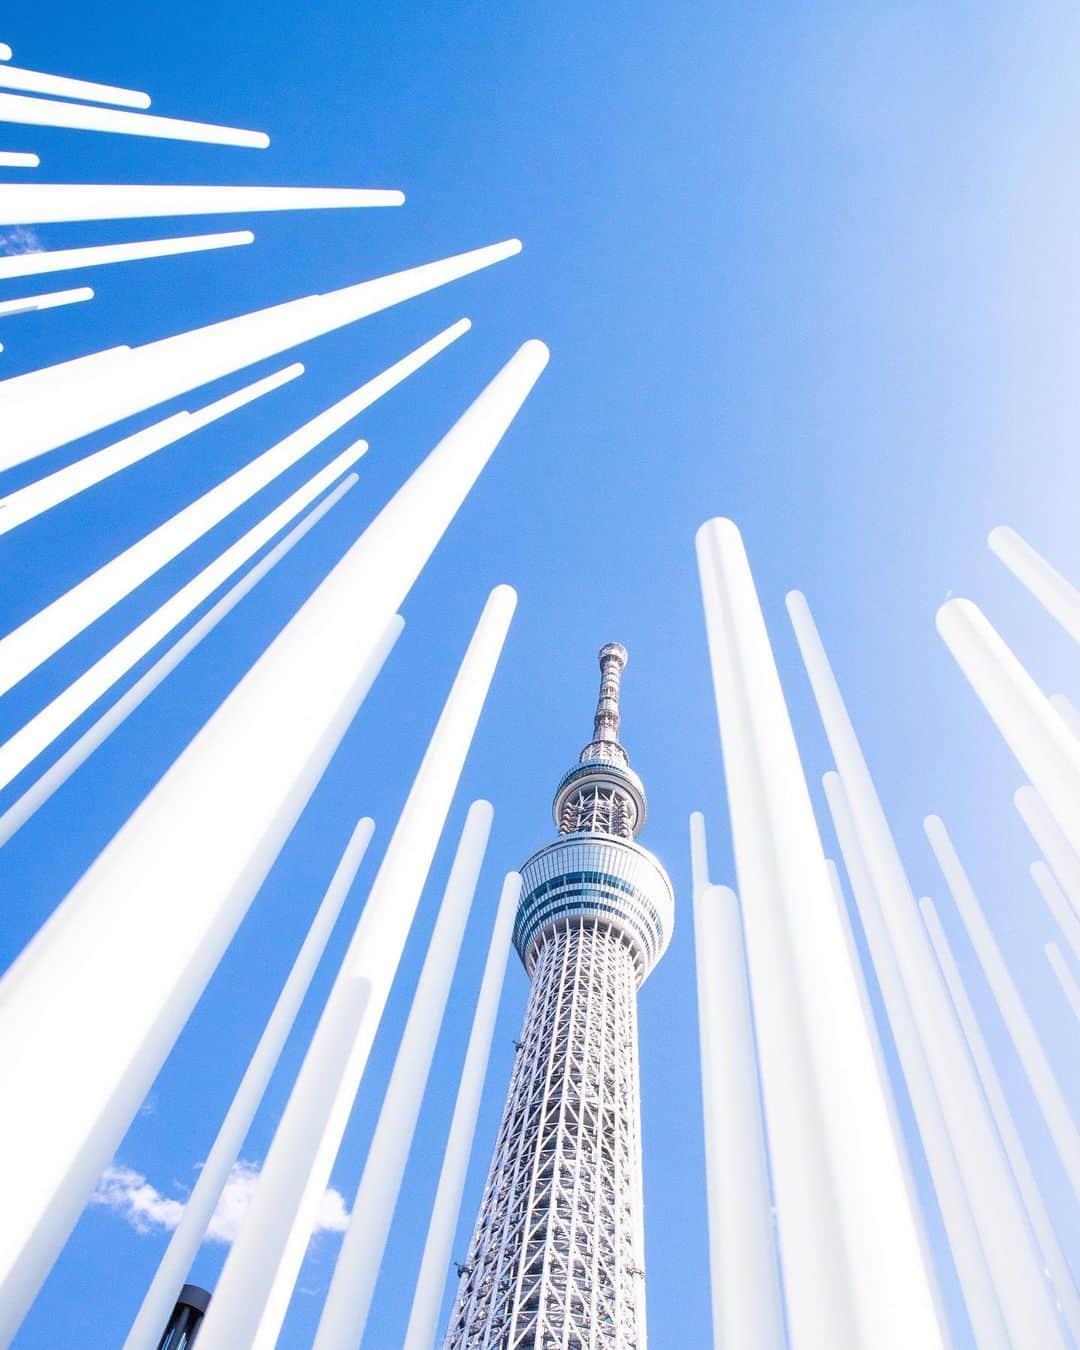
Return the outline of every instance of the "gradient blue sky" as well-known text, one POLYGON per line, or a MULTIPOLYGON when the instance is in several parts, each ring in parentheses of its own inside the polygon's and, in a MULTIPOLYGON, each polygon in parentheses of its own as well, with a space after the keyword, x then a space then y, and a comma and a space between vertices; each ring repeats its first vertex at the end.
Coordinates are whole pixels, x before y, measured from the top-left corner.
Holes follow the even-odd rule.
MULTIPOLYGON (((189 1187, 355 817, 373 813, 380 831, 244 1153, 261 1159, 319 1007, 484 596, 500 580, 520 590, 519 610, 333 1179, 351 1198, 458 829, 474 796, 495 803, 495 830, 366 1343, 393 1348, 403 1330, 473 997, 501 876, 550 834, 549 793, 588 733, 600 642, 627 643, 624 738, 652 796, 647 842, 669 866, 681 901, 675 941, 641 998, 650 1338, 654 1350, 708 1345, 707 1263, 685 824, 693 808, 708 815, 715 880, 733 875, 693 556, 693 531, 707 516, 731 515, 744 531, 818 807, 829 758, 782 607, 785 590, 801 587, 813 606, 917 887, 939 899, 1048 1199, 1072 1253, 1080 1251, 1080 1225, 1040 1119, 922 838, 921 817, 937 810, 951 827, 1072 1103, 1080 1101, 1074 1026, 1041 954, 1053 931, 1026 874, 1034 851, 1010 805, 1021 776, 933 631, 934 609, 952 592, 978 600, 1047 690, 1078 695, 1076 651, 984 548, 989 527, 1009 522, 1075 578, 1080 572, 1076 503, 1080 16, 1067 4, 931 4, 413 5, 58 3, 46 16, 25 5, 4 16, 2 33, 22 65, 149 89, 157 112, 268 129, 274 143, 262 152, 6 127, 0 146, 41 152, 39 179, 400 186, 409 200, 400 210, 237 218, 257 234, 249 249, 95 271, 91 305, 4 320, 4 375, 125 341, 137 342, 519 234, 523 256, 302 348, 308 374, 294 384, 0 541, 0 629, 8 629, 295 425, 463 313, 474 332, 181 557, 1 702, 3 735, 357 433, 373 446, 350 496, 0 854, 5 960, 20 948, 261 649, 484 382, 525 337, 542 337, 553 350, 550 368, 406 604, 407 629, 117 1155, 169 1196, 189 1187)), ((165 1243, 96 1208, 85 1215, 17 1342, 43 1350, 79 1337, 118 1345, 165 1243)), ((458 1246, 463 1255, 524 1005, 527 981, 515 963, 508 978, 458 1246)), ((280 1345, 308 1345, 338 1242, 322 1235, 310 1252, 280 1345)), ((45 247, 169 234, 170 221, 42 227, 45 247)), ((212 1286, 225 1249, 206 1246, 193 1277, 212 1286)), ((112 431, 54 453, 50 468, 116 438, 112 431)), ((77 276, 8 285, 5 296, 83 283, 77 276)), ((4 491, 36 476, 44 462, 9 473, 4 491)))

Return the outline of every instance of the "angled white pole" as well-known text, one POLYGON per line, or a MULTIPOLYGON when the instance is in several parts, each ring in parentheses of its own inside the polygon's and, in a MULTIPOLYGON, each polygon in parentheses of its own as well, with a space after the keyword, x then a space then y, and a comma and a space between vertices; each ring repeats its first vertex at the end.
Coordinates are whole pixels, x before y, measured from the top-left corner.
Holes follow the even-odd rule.
POLYGON ((366 442, 360 441, 346 449, 219 555, 66 687, 4 743, 0 744, 0 789, 15 779, 27 766, 229 578, 242 568, 256 553, 356 463, 366 450, 366 442))
POLYGON ((734 1350, 784 1350, 786 1340, 768 1173, 767 1149, 759 1096, 759 1078, 738 900, 729 888, 708 883, 703 816, 695 812, 691 817, 694 924, 705 1143, 713 1329, 713 1345, 734 1350))
POLYGON ((979 1350, 1013 1350, 958 1162, 959 1145, 953 1145, 878 897, 873 886, 844 786, 837 772, 828 772, 823 779, 826 798, 907 1088, 965 1305, 979 1350))
POLYGON ((394 831, 357 928, 308 1049, 262 1169, 251 1204, 216 1287, 211 1307, 199 1330, 201 1350, 270 1349, 276 1343, 312 1231, 320 1196, 325 1191, 427 876, 517 602, 512 588, 500 585, 491 594, 457 674, 394 831))
POLYGON ((1062 1347, 1061 1331, 1043 1277, 1025 1212, 934 957, 890 829, 848 713, 804 597, 795 591, 786 598, 792 623, 832 752, 848 797, 857 835, 937 1094, 1005 1322, 1014 1343, 1062 1347))
POLYGON ((0 498, 0 534, 4 534, 98 483, 291 381, 303 373, 303 364, 294 364, 252 383, 193 412, 178 412, 0 498))
POLYGON ((1010 1164, 1012 1168, 1057 1298, 1060 1312, 1074 1340, 1080 1346, 1080 1296, 1066 1257, 1041 1194, 1003 1087, 965 987, 941 921, 932 900, 922 898, 920 906, 939 965, 962 1028, 1010 1164))
POLYGON ((7 61, 11 60, 13 55, 12 49, 8 44, 0 42, 0 60, 7 61))
POLYGON ((1070 905, 1068 900, 1047 864, 1040 859, 1030 865, 1030 874, 1052 917, 1057 924, 1076 960, 1080 962, 1080 920, 1070 905))
POLYGON ((135 109, 145 109, 151 106, 150 96, 144 92, 5 65, 0 67, 0 88, 13 89, 36 94, 55 95, 62 98, 77 99, 135 109))
POLYGON ((402 1350, 433 1350, 452 1252, 501 995, 521 887, 521 875, 513 871, 504 878, 466 1050, 440 1174, 426 1234, 425 1244, 402 1350))
POLYGON ((792 1347, 943 1346, 933 1282, 925 1263, 918 1217, 912 1208, 907 1182, 843 930, 838 921, 817 828, 774 658, 741 538, 732 521, 713 520, 700 527, 697 547, 724 760, 761 1073, 792 1347))
POLYGON ((36 153, 24 152, 0 151, 0 167, 18 168, 36 168, 40 166, 40 158, 36 153))
POLYGON ((924 821, 925 831, 1041 1110, 1075 1195, 1080 1201, 1080 1131, 1066 1102, 1036 1030, 1012 978, 964 867, 941 819, 931 814, 924 821))
POLYGON ((367 1319, 424 1095, 450 989, 490 832, 494 812, 489 802, 477 800, 469 809, 376 1125, 313 1343, 313 1350, 356 1350, 363 1340, 367 1319))
POLYGON ((1045 947, 1046 956, 1058 980, 1064 995, 1078 1019, 1080 1019, 1080 986, 1074 978, 1060 949, 1055 943, 1047 943, 1045 947))
POLYGON ((1076 851, 1080 853, 1080 743, 979 609, 970 601, 954 598, 938 609, 937 629, 998 730, 1076 851))
POLYGON ((6 426, 0 468, 8 467, 258 361, 504 259, 520 251, 520 244, 514 240, 320 295, 305 297, 131 349, 120 347, 0 382, 0 418, 6 426))
POLYGON ((248 148, 266 148, 271 141, 267 133, 212 124, 56 100, 48 98, 0 92, 0 122, 74 129, 248 148))
POLYGON ((11 316, 50 309, 90 300, 95 296, 91 287, 79 287, 55 292, 39 294, 10 300, 0 301, 0 317, 11 316))
MULTIPOLYGON (((45 250, 0 257, 0 279, 4 280, 88 267, 200 252, 246 245, 253 242, 255 235, 250 231, 244 230, 117 244, 94 245, 67 249, 45 250)), ((38 156, 32 155, 22 157, 35 162, 24 167, 38 167, 38 156)), ((8 163, 0 154, 0 164, 8 163)))
MULTIPOLYGON (((330 406, 137 541, 0 640, 0 694, 8 690, 192 544, 343 426, 447 347, 469 328, 463 319, 330 406)), ((356 443, 357 456, 366 449, 366 443, 356 443)))
POLYGON ((5 1085, 6 1109, 0 1116, 0 1187, 6 1199, 0 1241, 0 1342, 12 1336, 361 702, 398 631, 392 618, 548 361, 547 347, 534 341, 524 344, 405 483, 246 674, 65 899, 0 982, 0 1081, 5 1085))
POLYGON ((319 502, 271 549, 255 564, 189 629, 157 658, 144 674, 83 732, 71 746, 0 815, 0 845, 4 844, 71 776, 85 761, 131 714, 256 585, 358 481, 357 474, 351 474, 319 502))
POLYGON ((1051 695, 1049 699, 1050 704, 1066 724, 1074 736, 1080 737, 1080 712, 1066 695, 1060 693, 1051 695))
POLYGON ((988 537, 989 547, 1016 577, 1075 641, 1080 642, 1080 591, 1014 530, 1004 525, 992 530, 988 537))
POLYGON ((1060 885, 1076 917, 1080 920, 1080 857, 1036 790, 1028 784, 1014 792, 1014 805, 1060 885))
POLYGON ((203 1240, 208 1225, 258 1109, 374 831, 374 822, 365 816, 354 829, 257 1044, 168 1245, 124 1343, 124 1350, 157 1350, 165 1326, 203 1240))

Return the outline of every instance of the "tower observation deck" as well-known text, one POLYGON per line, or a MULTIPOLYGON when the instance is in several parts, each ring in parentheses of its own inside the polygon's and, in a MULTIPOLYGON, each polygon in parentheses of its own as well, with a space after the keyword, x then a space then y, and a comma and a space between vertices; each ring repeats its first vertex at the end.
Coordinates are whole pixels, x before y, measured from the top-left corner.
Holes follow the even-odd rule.
POLYGON ((592 738, 557 787, 552 810, 559 836, 526 860, 513 942, 533 982, 502 1121, 445 1343, 446 1350, 640 1350, 646 1345, 642 1189, 636 993, 670 941, 674 914, 673 888, 662 866, 635 840, 648 814, 646 793, 620 741, 620 677, 628 659, 625 647, 611 642, 600 649, 601 684, 592 738))

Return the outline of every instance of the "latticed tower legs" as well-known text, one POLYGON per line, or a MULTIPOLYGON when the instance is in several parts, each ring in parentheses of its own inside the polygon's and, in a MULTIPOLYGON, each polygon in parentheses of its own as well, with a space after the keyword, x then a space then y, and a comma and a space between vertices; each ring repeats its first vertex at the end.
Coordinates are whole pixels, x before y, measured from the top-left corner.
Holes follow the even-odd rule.
POLYGON ((633 950, 621 930, 598 919, 572 917, 543 937, 532 966, 533 982, 521 1040, 487 1184, 445 1343, 447 1350, 645 1350, 645 1331, 635 966, 633 950))

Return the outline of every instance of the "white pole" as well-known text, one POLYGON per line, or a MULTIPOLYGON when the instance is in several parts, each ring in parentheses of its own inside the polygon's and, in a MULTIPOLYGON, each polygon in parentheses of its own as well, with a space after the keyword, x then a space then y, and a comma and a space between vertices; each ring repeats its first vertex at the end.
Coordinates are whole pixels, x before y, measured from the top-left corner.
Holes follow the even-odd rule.
POLYGON ((1080 853, 1080 743, 979 609, 970 601, 954 598, 939 609, 936 622, 940 634, 1002 736, 1075 850, 1080 853))
POLYGON ((499 586, 492 592, 446 701, 375 880, 362 917, 332 989, 276 1131, 241 1231, 231 1250, 200 1332, 200 1350, 244 1347, 267 1350, 275 1345, 311 1234, 318 1203, 326 1188, 415 912, 509 626, 517 596, 509 586, 499 586))
POLYGON ((1049 696, 1049 703, 1066 724, 1074 736, 1080 737, 1080 712, 1065 694, 1058 693, 1049 696))
POLYGON ((1080 643, 1080 591, 1074 586, 1014 530, 1000 525, 991 531, 987 541, 991 549, 1014 575, 1072 637, 1080 643))
POLYGON ((1053 943, 1048 943, 1045 947, 1047 958, 1061 986, 1063 993, 1076 1016, 1080 1020, 1080 989, 1067 964, 1059 948, 1053 943))
MULTIPOLYGON (((0 468, 9 467, 249 365, 505 259, 520 251, 520 241, 511 240, 323 294, 304 297, 132 348, 112 348, 0 382, 0 412, 5 432, 0 468)), ((0 205, 7 190, 0 185, 0 205)))
POLYGON ((1011 1350, 1012 1345, 958 1164, 958 1150, 954 1148, 879 900, 873 887, 845 788, 837 772, 828 772, 823 779, 827 801, 907 1087, 961 1289, 979 1350, 1011 1350))
MULTIPOLYGON (((74 129, 249 148, 266 148, 271 140, 266 133, 212 124, 68 102, 20 94, 0 93, 0 122, 74 129)), ((364 204, 371 205, 392 204, 376 200, 364 204)))
POLYGON ((471 1027, 441 1169, 430 1218, 409 1321, 402 1350, 433 1350, 469 1163, 510 947, 512 931, 521 890, 521 876, 511 871, 504 880, 471 1027))
MULTIPOLYGON (((97 245, 68 249, 36 251, 0 257, 0 279, 4 280, 74 269, 213 250, 250 244, 256 238, 252 232, 245 230, 128 243, 97 245)), ((39 162, 37 155, 18 156, 24 167, 37 167, 39 162)), ((0 155, 0 163, 12 167, 9 154, 6 159, 0 155)))
POLYGON ((848 713, 804 597, 795 591, 788 595, 789 612, 832 752, 848 796, 857 834, 934 1083, 977 1228, 1009 1333, 1017 1345, 1062 1346, 1059 1327, 1041 1272, 1022 1205, 942 981, 893 838, 848 713))
POLYGON ((927 1347, 943 1345, 932 1281, 925 1264, 918 1220, 910 1205, 903 1161, 897 1151, 890 1116, 842 929, 838 922, 823 853, 787 710, 741 538, 731 521, 713 520, 698 531, 697 546, 724 758, 763 1088, 790 1336, 794 1347, 927 1347))
POLYGON ((8 44, 0 42, 0 60, 8 61, 12 59, 13 53, 11 48, 8 44))
POLYGON ((1080 857, 1036 790, 1028 784, 1014 792, 1014 805, 1064 892, 1076 916, 1080 920, 1080 857))
POLYGON ((1065 938, 1076 959, 1080 962, 1080 921, 1072 909, 1067 898, 1046 863, 1039 860, 1030 865, 1030 874, 1046 905, 1065 938))
POLYGON ((104 84, 66 77, 6 65, 0 67, 0 88, 14 89, 39 94, 52 94, 62 98, 79 99, 137 109, 145 109, 151 107, 151 99, 145 92, 104 84))
MULTIPOLYGON (((693 904, 704 1123, 714 1346, 732 1350, 784 1350, 786 1342, 769 1183, 767 1151, 760 1105, 758 1069, 738 901, 731 889, 707 883, 699 866, 694 868, 693 904)), ((693 814, 691 828, 704 844, 704 823, 700 813, 693 814)))
POLYGON ((1062 1093, 1034 1026, 1015 985, 968 877, 941 819, 932 815, 924 820, 924 829, 956 905, 1048 1127, 1075 1195, 1080 1201, 1080 1133, 1062 1093))
POLYGON ((6 533, 122 470, 284 385, 305 372, 302 364, 294 363, 213 402, 193 413, 186 411, 178 412, 0 498, 0 534, 6 533))
MULTIPOLYGON (((426 363, 467 330, 467 321, 458 322, 320 413, 199 497, 0 639, 0 694, 10 689, 179 554, 352 419, 426 363)), ((365 441, 352 446, 350 463, 367 449, 365 441)))
POLYGON ((12 316, 87 301, 93 298, 94 293, 91 287, 81 287, 7 300, 0 302, 0 317, 12 316))
POLYGON ((127 718, 244 597, 341 498, 359 479, 354 473, 346 478, 306 514, 259 562, 254 565, 188 630, 159 657, 140 678, 82 733, 74 743, 0 815, 0 845, 4 844, 67 780, 81 765, 127 718))
POLYGON ((506 365, 396 494, 244 677, 0 981, 0 1069, 8 1107, 0 1118, 0 1193, 4 1194, 5 1222, 0 1234, 0 1343, 13 1333, 324 769, 386 655, 385 630, 541 372, 549 355, 542 343, 528 342, 506 365))
POLYGON ((40 158, 36 153, 22 152, 0 151, 0 166, 11 168, 15 167, 22 168, 36 168, 40 166, 40 158))
POLYGON ((231 1170, 238 1157, 246 1137, 373 834, 374 822, 366 816, 357 823, 254 1051, 170 1241, 124 1343, 124 1350, 155 1350, 178 1295, 188 1275, 231 1170))
POLYGON ((920 905, 935 953, 1021 1194, 1056 1295, 1060 1312, 1075 1341, 1080 1345, 1080 1298, 1065 1255, 1042 1197, 1003 1087, 979 1025, 942 924, 932 901, 923 897, 920 905))
POLYGON ((487 801, 476 801, 470 807, 455 856, 359 1184, 313 1343, 313 1350, 356 1350, 363 1340, 367 1319, 424 1095, 448 997, 491 828, 493 809, 487 801))

